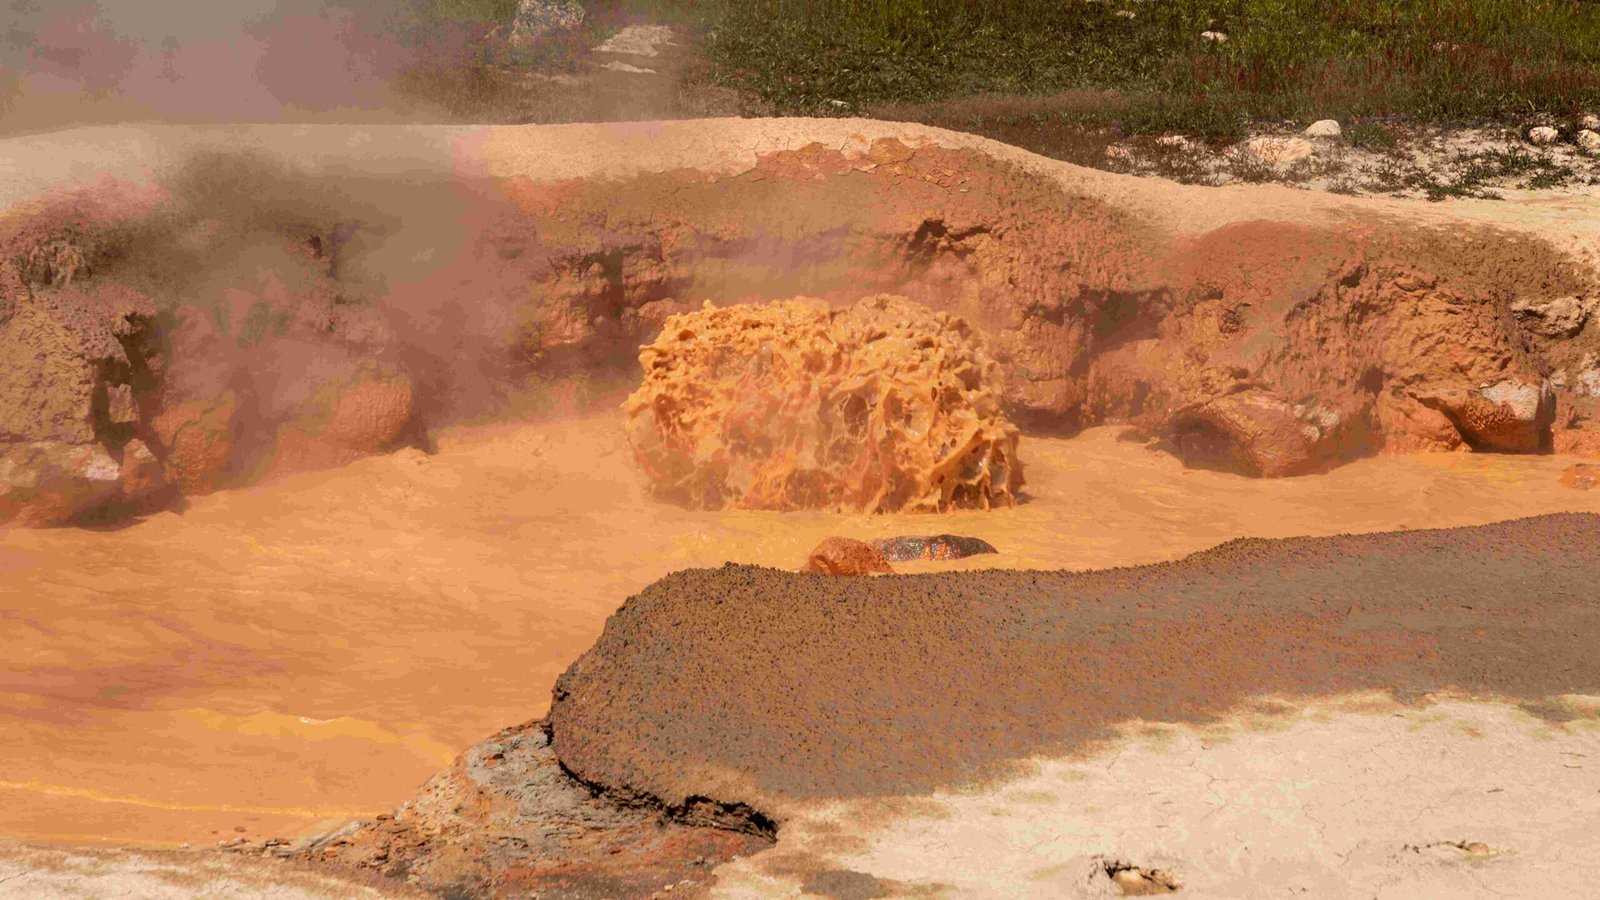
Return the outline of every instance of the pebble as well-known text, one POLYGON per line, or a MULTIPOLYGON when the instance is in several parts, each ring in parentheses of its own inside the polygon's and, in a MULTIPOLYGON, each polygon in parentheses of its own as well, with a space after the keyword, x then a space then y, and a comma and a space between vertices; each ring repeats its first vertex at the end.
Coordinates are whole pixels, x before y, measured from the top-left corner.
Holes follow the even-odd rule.
POLYGON ((1338 121, 1331 119, 1324 119, 1313 123, 1303 131, 1304 136, 1315 138, 1336 138, 1342 136, 1342 129, 1338 121))
POLYGON ((1528 140, 1535 145, 1547 145, 1555 143, 1559 137, 1559 131, 1553 127, 1545 126, 1541 126, 1530 129, 1528 133, 1528 140))

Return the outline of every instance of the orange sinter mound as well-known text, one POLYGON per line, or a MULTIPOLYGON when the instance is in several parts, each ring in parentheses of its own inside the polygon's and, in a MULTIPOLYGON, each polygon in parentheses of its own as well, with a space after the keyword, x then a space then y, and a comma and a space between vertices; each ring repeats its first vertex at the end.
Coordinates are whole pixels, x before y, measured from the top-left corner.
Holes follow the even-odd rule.
POLYGON ((1018 431, 1002 413, 1000 371, 963 318, 930 311, 904 298, 878 295, 841 309, 803 298, 669 316, 657 341, 641 349, 644 383, 624 402, 628 438, 657 498, 691 508, 810 509, 865 512, 930 511, 1011 505, 1023 480, 1017 453, 1018 431))

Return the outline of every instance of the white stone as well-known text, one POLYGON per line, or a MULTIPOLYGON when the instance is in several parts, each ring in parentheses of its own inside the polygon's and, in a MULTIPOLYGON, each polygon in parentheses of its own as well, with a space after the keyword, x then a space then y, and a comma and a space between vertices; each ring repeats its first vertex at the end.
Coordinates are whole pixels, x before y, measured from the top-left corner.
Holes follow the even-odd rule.
POLYGON ((1257 137, 1246 142, 1243 146, 1244 151, 1255 160, 1275 165, 1294 162, 1309 158, 1313 155, 1314 149, 1310 142, 1301 138, 1281 137, 1257 137))
POLYGON ((1205 41, 1218 44, 1226 43, 1228 36, 1224 33, 1209 30, 1201 33, 1200 38, 1205 41))
POLYGON ((1579 121, 1579 127, 1583 129, 1600 132, 1600 117, 1592 114, 1585 114, 1579 121))
POLYGON ((1575 142, 1580 149, 1587 153, 1600 153, 1600 132, 1586 128, 1576 135, 1575 142))
POLYGON ((663 46, 673 46, 673 30, 670 26, 652 25, 631 25, 623 28, 600 44, 594 47, 595 52, 613 53, 653 57, 659 55, 659 48, 663 46))
POLYGON ((1303 131, 1304 136, 1314 138, 1337 138, 1342 136, 1342 129, 1338 121, 1331 119, 1324 119, 1313 123, 1303 131))
POLYGON ((1547 126, 1541 126, 1530 129, 1527 140, 1536 145, 1549 145, 1555 143, 1559 138, 1559 131, 1555 128, 1547 126))

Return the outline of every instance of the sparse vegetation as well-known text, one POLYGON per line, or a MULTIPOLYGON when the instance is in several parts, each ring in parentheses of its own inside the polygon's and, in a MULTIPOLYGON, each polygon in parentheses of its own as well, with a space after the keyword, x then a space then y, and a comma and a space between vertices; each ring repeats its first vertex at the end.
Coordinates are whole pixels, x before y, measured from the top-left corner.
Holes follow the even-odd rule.
MULTIPOLYGON (((1538 111, 1565 116, 1600 97, 1600 5, 1572 0, 1044 0, 660 0, 647 6, 703 26, 716 77, 791 113, 837 114, 880 103, 924 103, 984 93, 1042 94, 1084 89, 1115 90, 1123 99, 1114 116, 1128 134, 1173 131, 1234 140, 1249 121, 1406 116, 1432 121, 1508 119, 1538 111), (1220 44, 1199 38, 1208 29, 1228 35, 1220 44)), ((1376 127, 1357 139, 1381 145, 1384 133, 1376 127)))

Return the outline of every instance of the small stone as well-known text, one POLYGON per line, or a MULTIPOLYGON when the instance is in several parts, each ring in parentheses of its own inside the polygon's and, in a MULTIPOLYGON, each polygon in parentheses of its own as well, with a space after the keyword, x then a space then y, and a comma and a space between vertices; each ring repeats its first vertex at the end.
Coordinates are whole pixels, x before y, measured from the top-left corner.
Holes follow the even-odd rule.
POLYGON ((1303 136, 1311 138, 1337 138, 1342 136, 1342 128, 1337 120, 1325 119, 1313 123, 1303 131, 1303 136))
POLYGON ((1586 114, 1580 118, 1578 124, 1581 129, 1600 132, 1600 117, 1592 114, 1586 114))
POLYGON ((1119 10, 1114 14, 1118 17, 1131 20, 1137 17, 1135 11, 1123 9, 1125 10, 1119 10))
POLYGON ((1216 44, 1225 44, 1228 39, 1227 34, 1215 31, 1207 30, 1200 33, 1200 38, 1205 41, 1216 44))
POLYGON ((1600 153, 1600 132, 1586 128, 1577 133, 1575 140, 1576 145, 1583 151, 1587 153, 1600 153))
POLYGON ((1470 842, 1463 845, 1462 848, 1468 854, 1474 856, 1486 856, 1492 854, 1492 849, 1487 845, 1481 842, 1470 842))
POLYGON ((1156 138, 1155 143, 1164 148, 1176 150, 1188 150, 1192 148, 1193 144, 1186 136, 1180 135, 1166 135, 1156 138))
POLYGON ((1528 142, 1541 146, 1553 144, 1559 139, 1559 130, 1549 126, 1537 126, 1528 131, 1528 142))

